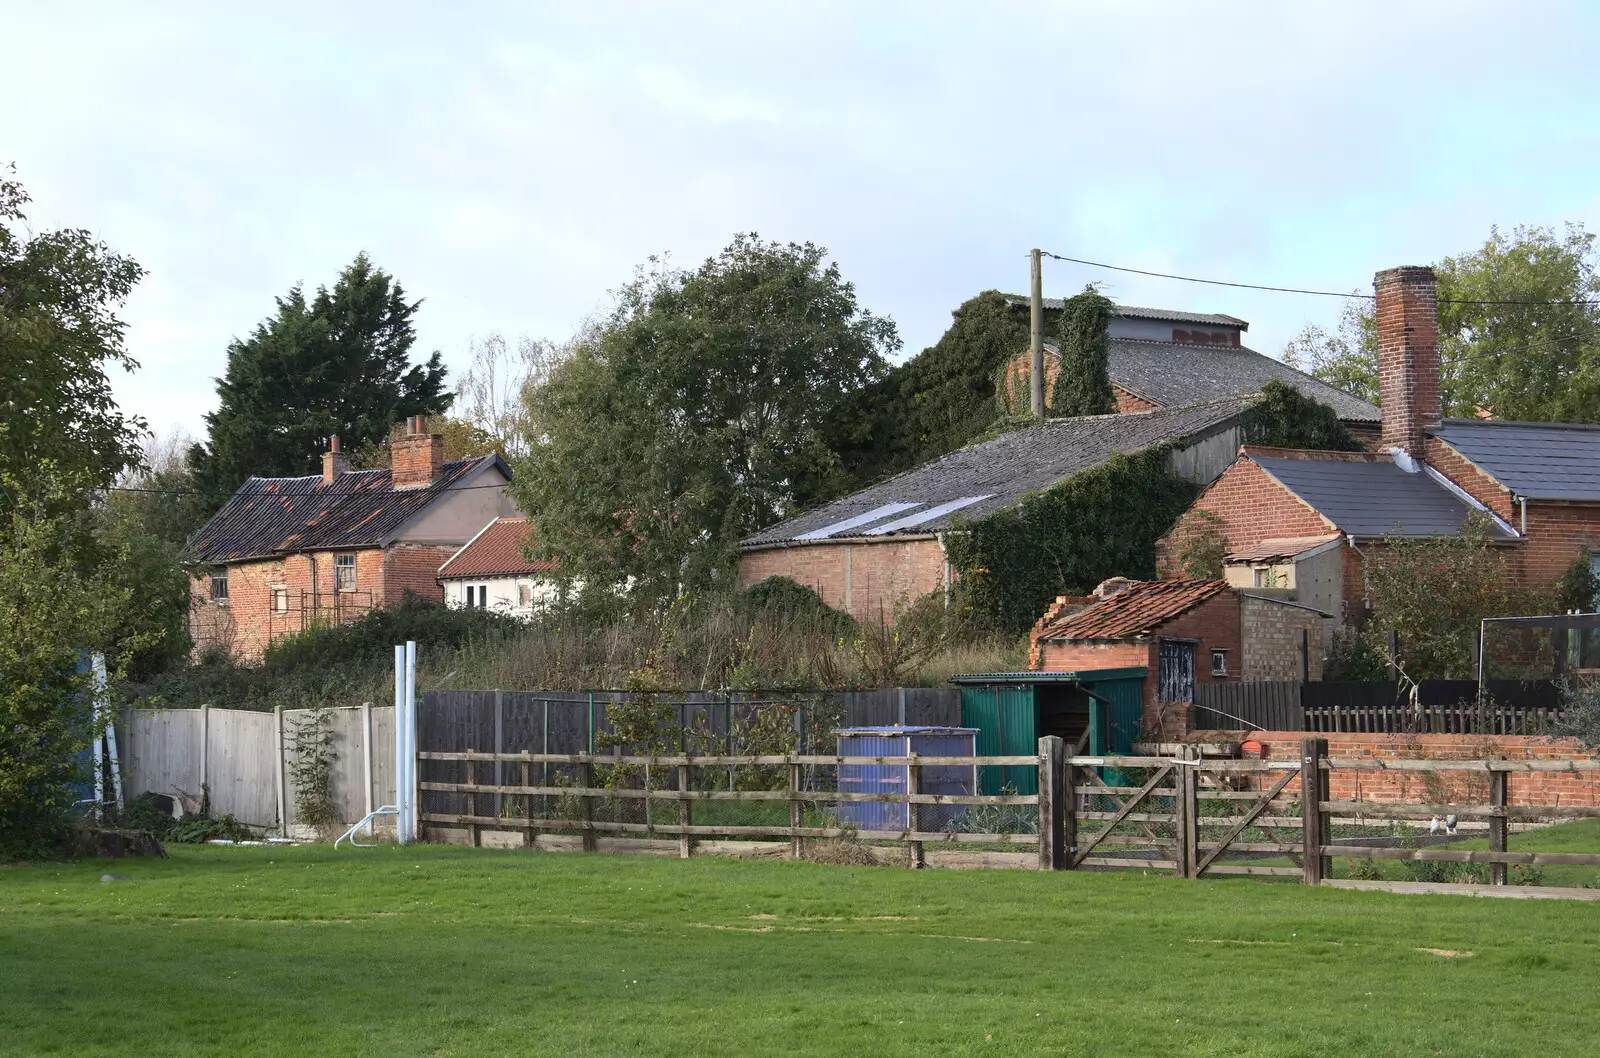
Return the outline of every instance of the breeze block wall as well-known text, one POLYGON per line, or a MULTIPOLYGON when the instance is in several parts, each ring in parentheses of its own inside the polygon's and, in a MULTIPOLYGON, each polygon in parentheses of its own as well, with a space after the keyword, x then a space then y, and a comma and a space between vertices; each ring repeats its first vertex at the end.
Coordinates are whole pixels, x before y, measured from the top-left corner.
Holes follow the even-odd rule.
POLYGON ((1242 649, 1241 679, 1253 681, 1283 681, 1300 679, 1300 661, 1302 634, 1306 637, 1309 680, 1321 680, 1323 668, 1323 629, 1326 619, 1306 608, 1242 594, 1240 598, 1240 614, 1242 649))

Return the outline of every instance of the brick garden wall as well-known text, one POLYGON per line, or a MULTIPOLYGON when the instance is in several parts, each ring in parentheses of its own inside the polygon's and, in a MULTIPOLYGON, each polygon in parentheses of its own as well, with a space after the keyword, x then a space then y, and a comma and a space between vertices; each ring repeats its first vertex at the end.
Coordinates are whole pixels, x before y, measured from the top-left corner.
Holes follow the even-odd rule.
POLYGON ((859 620, 892 619, 900 610, 926 594, 944 591, 946 574, 943 548, 935 537, 918 539, 844 543, 822 543, 748 552, 740 558, 740 587, 748 587, 770 576, 786 576, 817 591, 827 605, 847 612, 859 620))

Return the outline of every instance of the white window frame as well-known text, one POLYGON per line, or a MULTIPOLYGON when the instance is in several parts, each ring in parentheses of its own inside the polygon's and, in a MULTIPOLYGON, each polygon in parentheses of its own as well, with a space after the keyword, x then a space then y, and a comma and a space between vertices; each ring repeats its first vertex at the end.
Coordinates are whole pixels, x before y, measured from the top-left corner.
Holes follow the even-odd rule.
POLYGON ((280 614, 289 613, 289 590, 287 585, 283 584, 270 585, 269 592, 269 607, 272 613, 280 614), (282 607, 278 605, 281 599, 282 607))
POLYGON ((225 568, 220 571, 213 571, 209 576, 209 596, 211 602, 221 605, 227 605, 229 601, 229 593, 228 572, 225 568))
POLYGON ((356 569, 356 557, 354 553, 340 553, 334 555, 334 588, 336 592, 353 592, 357 590, 356 569))
POLYGON ((1228 651, 1224 648, 1211 648, 1211 673, 1213 677, 1225 676, 1229 675, 1227 663, 1228 651))

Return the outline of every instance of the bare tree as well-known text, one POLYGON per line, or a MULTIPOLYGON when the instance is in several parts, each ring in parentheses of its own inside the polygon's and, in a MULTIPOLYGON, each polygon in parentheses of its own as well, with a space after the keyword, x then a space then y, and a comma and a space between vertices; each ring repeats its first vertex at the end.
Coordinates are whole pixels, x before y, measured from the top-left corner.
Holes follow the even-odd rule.
POLYGON ((541 384, 561 357, 562 349, 550 341, 521 334, 512 343, 497 331, 469 341, 473 361, 461 378, 455 410, 459 416, 491 437, 500 451, 512 457, 524 456, 533 438, 525 393, 541 384))

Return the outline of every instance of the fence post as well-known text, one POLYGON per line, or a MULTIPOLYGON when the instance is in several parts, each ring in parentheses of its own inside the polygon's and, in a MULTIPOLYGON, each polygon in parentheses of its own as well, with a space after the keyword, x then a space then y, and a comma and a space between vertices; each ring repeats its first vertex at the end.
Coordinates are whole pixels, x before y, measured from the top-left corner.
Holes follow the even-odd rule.
POLYGON ((582 832, 582 851, 591 852, 597 851, 597 842, 595 832, 591 826, 593 819, 592 788, 593 784, 593 763, 587 759, 579 765, 579 777, 582 790, 580 812, 584 826, 582 832))
MULTIPOLYGON (((467 795, 467 814, 473 821, 468 824, 470 842, 473 847, 478 847, 481 843, 480 827, 476 820, 478 813, 477 795, 475 791, 469 791, 467 795)), ((476 751, 470 748, 467 750, 466 773, 468 785, 476 785, 477 779, 476 763, 471 756, 476 751)))
MULTIPOLYGON (((693 840, 687 829, 691 825, 692 815, 691 801, 685 796, 680 801, 679 821, 684 830, 680 833, 679 848, 680 858, 690 858, 693 850, 693 840)), ((690 791, 691 777, 691 765, 684 764, 677 767, 678 787, 679 795, 685 795, 690 791)))
MULTIPOLYGON (((494 783, 497 788, 504 785, 503 764, 498 755, 504 752, 503 743, 503 718, 502 691, 497 689, 494 693, 494 752, 497 756, 492 767, 494 783)), ((494 814, 497 819, 502 818, 504 814, 502 793, 497 789, 494 798, 494 814)))
MULTIPOLYGON (((525 824, 524 841, 526 847, 536 847, 536 833, 532 826, 533 814, 533 795, 525 793, 522 798, 522 810, 525 824)), ((531 762, 524 760, 520 764, 520 783, 525 789, 532 786, 531 762)))
POLYGON ((200 789, 202 805, 202 811, 209 814, 211 810, 209 792, 209 719, 210 707, 208 703, 203 703, 200 708, 200 789))
MULTIPOLYGON (((1508 802, 1509 772, 1491 770, 1489 774, 1490 786, 1490 804, 1494 812, 1489 821, 1489 851, 1494 852, 1507 852, 1508 824, 1506 810, 1508 802)), ((1490 885, 1503 886, 1507 884, 1507 865, 1502 862, 1490 863, 1490 885)))
POLYGON ((1064 740, 1059 736, 1043 736, 1038 741, 1038 866, 1040 870, 1063 870, 1072 865, 1065 838, 1064 809, 1072 795, 1068 780, 1067 757, 1064 740))
POLYGON ((1301 790, 1303 885, 1320 885, 1328 862, 1319 851, 1328 839, 1327 816, 1321 809, 1321 802, 1326 799, 1326 780, 1321 764, 1327 755, 1327 739, 1309 738, 1302 741, 1301 764, 1301 790))
POLYGON ((1064 751, 1061 770, 1061 782, 1054 814, 1060 819, 1060 869, 1073 869, 1077 855, 1077 822, 1079 770, 1071 761, 1071 751, 1064 751))
MULTIPOLYGON (((916 761, 916 754, 908 751, 909 759, 906 770, 907 779, 906 784, 906 822, 908 834, 919 831, 919 805, 911 799, 921 793, 921 766, 916 761)), ((922 841, 913 840, 909 841, 909 867, 915 870, 925 866, 924 848, 922 841)))
MULTIPOLYGON (((363 751, 363 776, 364 782, 363 815, 369 815, 374 809, 373 772, 374 762, 372 713, 372 702, 363 702, 361 707, 363 751)), ((368 834, 372 834, 372 828, 369 822, 368 834)))
MULTIPOLYGON (((1198 843, 1198 769, 1196 765, 1184 764, 1179 767, 1176 777, 1177 790, 1176 794, 1178 842, 1177 873, 1182 877, 1192 879, 1197 877, 1198 843)), ((1179 757, 1186 761, 1198 761, 1201 755, 1197 746, 1183 746, 1179 757)))
MULTIPOLYGON (((802 804, 799 798, 802 781, 801 765, 792 762, 788 767, 789 777, 789 820, 791 831, 798 830, 802 822, 802 804)), ((803 838, 791 832, 790 841, 790 859, 801 860, 803 853, 803 838)))
POLYGON ((281 704, 274 707, 274 728, 276 748, 274 754, 275 767, 274 772, 276 803, 280 827, 280 836, 287 838, 288 834, 286 793, 285 788, 285 757, 283 708, 281 704))

